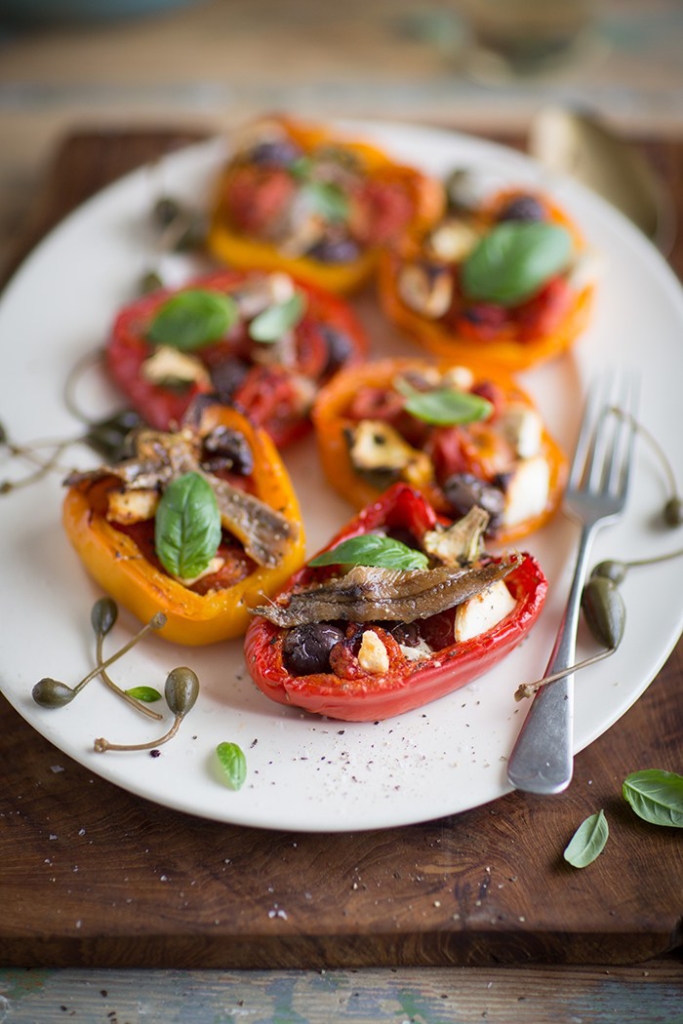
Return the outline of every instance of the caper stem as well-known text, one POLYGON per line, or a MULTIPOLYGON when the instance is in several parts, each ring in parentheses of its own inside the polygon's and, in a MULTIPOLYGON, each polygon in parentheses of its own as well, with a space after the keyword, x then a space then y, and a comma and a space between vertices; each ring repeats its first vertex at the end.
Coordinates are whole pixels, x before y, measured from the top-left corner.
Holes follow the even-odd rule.
POLYGON ((117 744, 111 743, 104 738, 99 738, 94 741, 94 751, 101 753, 106 752, 107 750, 130 751, 153 749, 165 743, 174 737, 177 732, 184 715, 177 715, 169 731, 160 738, 156 740, 139 744, 117 744))
POLYGON ((104 352, 102 348, 87 352, 74 363, 69 371, 64 385, 63 394, 64 402, 69 412, 77 419, 89 426, 92 422, 91 418, 85 415, 76 403, 74 395, 77 384, 84 370, 91 366, 102 362, 104 352))
POLYGON ((603 651, 555 673, 546 676, 541 679, 531 683, 520 684, 514 694, 515 700, 519 702, 524 699, 532 696, 540 689, 547 684, 557 681, 576 671, 594 664, 601 661, 615 652, 616 648, 608 648, 603 651))
POLYGON ((35 470, 24 477, 15 481, 5 480, 0 483, 0 493, 6 494, 22 487, 30 485, 40 480, 50 471, 58 469, 65 471, 65 467, 59 466, 58 461, 59 457, 66 448, 75 442, 77 438, 32 443, 29 447, 6 441, 6 445, 12 456, 22 458, 36 466, 35 470), (48 446, 53 445, 55 449, 52 455, 47 459, 42 459, 35 454, 35 449, 48 446))
POLYGON ((660 555, 651 557, 646 559, 627 561, 623 562, 624 565, 629 568, 649 565, 674 559, 683 556, 683 549, 678 549, 678 550, 660 555))
POLYGON ((74 692, 77 693, 92 679, 98 675, 124 655, 150 631, 162 628, 166 621, 166 616, 162 613, 157 613, 141 630, 122 647, 107 659, 103 662, 97 664, 94 669, 77 684, 74 688, 74 692))
MULTIPOLYGON (((127 703, 148 717, 159 721, 163 720, 163 716, 142 702, 133 697, 122 689, 113 681, 104 668, 102 668, 99 675, 107 686, 127 703)), ((96 659, 98 663, 102 663, 103 645, 104 634, 98 633, 96 643, 96 659)))
POLYGON ((613 407, 611 410, 614 414, 619 415, 628 420, 632 426, 643 436, 653 449, 659 458, 666 476, 672 496, 677 496, 677 487, 675 477, 670 463, 662 447, 652 433, 630 413, 619 407, 613 407))

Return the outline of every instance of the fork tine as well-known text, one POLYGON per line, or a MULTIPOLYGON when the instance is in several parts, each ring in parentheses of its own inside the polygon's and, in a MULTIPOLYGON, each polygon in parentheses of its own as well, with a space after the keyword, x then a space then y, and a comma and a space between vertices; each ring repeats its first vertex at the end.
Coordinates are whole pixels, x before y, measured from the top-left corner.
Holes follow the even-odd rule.
POLYGON ((579 486, 588 466, 593 448, 594 432, 599 410, 602 405, 602 394, 604 382, 603 378, 595 378, 591 385, 587 397, 582 417, 580 431, 576 444, 568 482, 568 486, 573 489, 579 486))
POLYGON ((633 447, 635 442, 638 389, 636 378, 632 374, 624 376, 620 384, 616 405, 612 407, 611 415, 614 421, 614 436, 610 453, 605 462, 605 473, 603 480, 605 489, 621 498, 625 499, 628 492, 633 458, 633 447))

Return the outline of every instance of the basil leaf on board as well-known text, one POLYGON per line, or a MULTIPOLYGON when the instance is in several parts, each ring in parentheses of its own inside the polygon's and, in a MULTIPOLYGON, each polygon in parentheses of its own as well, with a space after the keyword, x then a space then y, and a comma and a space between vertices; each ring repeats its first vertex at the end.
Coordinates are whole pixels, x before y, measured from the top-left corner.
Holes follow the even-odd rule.
POLYGON ((174 480, 166 489, 158 505, 155 520, 155 544, 157 554, 163 566, 169 573, 182 579, 193 579, 205 570, 215 555, 221 539, 221 520, 216 498, 208 482, 196 472, 190 472, 174 480))
POLYGON ((153 703, 162 699, 162 694, 153 687, 143 686, 138 686, 125 691, 127 695, 137 700, 147 703, 153 703))
POLYGON ((403 570, 427 569, 428 559, 426 555, 397 540, 381 535, 369 533, 350 538, 342 542, 334 548, 317 556, 308 563, 312 566, 320 566, 342 564, 351 564, 403 570))
POLYGON ((400 378, 394 382, 394 388, 406 398, 405 409, 416 418, 433 425, 453 425, 470 423, 488 419, 493 411, 493 405, 486 399, 478 395, 450 388, 436 389, 429 391, 419 391, 413 388, 405 381, 400 378))
POLYGON ((348 220, 349 206, 348 198, 335 183, 316 180, 310 180, 302 187, 302 192, 314 211, 326 221, 332 223, 348 220))
POLYGON ((491 232, 484 236, 462 265, 461 278, 462 289, 467 298, 507 306, 513 306, 531 297, 549 280, 568 265, 572 248, 571 236, 564 227, 543 222, 517 222, 511 221, 496 225, 491 232))
POLYGON ((609 836, 609 828, 603 809, 597 813, 589 816, 578 828, 563 853, 564 859, 573 866, 577 868, 582 868, 587 866, 595 860, 604 849, 609 836))
POLYGON ((659 769, 649 769, 632 773, 624 780, 622 791, 624 797, 638 816, 651 824, 672 827, 683 827, 683 775, 659 769))
POLYGON ((151 342, 176 348, 182 351, 192 351, 220 340, 238 320, 239 314, 237 303, 231 296, 217 292, 199 289, 188 289, 171 297, 159 307, 147 331, 146 337, 151 342))
POLYGON ((217 746, 216 751, 220 764, 231 787, 235 790, 239 790, 245 782, 247 772, 246 759, 242 750, 237 744, 230 742, 222 742, 217 746))
POLYGON ((257 315, 249 325, 248 332, 251 339, 258 342, 267 343, 277 342, 286 332, 296 326, 303 317, 305 310, 305 303, 303 295, 296 291, 289 299, 284 302, 270 306, 257 315))

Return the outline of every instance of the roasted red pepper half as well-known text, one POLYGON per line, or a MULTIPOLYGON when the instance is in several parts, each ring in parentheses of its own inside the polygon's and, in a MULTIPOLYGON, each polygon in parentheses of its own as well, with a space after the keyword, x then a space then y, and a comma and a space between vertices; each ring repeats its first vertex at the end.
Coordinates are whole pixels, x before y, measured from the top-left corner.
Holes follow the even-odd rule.
POLYGON ((351 721, 375 721, 399 715, 448 694, 489 670, 526 636, 540 614, 548 584, 537 562, 528 553, 492 558, 483 552, 465 569, 453 565, 452 521, 438 516, 423 495, 403 484, 396 484, 343 528, 324 550, 328 552, 344 543, 401 544, 410 549, 428 549, 433 580, 422 572, 369 569, 339 565, 306 566, 295 573, 271 606, 260 608, 245 637, 246 662, 254 682, 271 700, 333 718, 351 721), (478 630, 470 628, 487 601, 498 608, 478 630), (395 611, 410 606, 409 621, 394 617, 395 611), (473 594, 460 601, 470 585, 473 594), (455 593, 443 596, 452 584, 455 593))
POLYGON ((457 365, 438 364, 425 359, 386 358, 343 371, 319 393, 313 416, 321 462, 329 483, 358 510, 378 497, 387 486, 399 480, 418 488, 439 511, 453 518, 465 514, 472 504, 481 504, 490 515, 487 538, 498 543, 508 543, 541 528, 556 511, 566 482, 567 460, 562 450, 549 433, 534 402, 507 372, 471 361, 457 365))
POLYGON ((588 323, 595 289, 595 263, 576 225, 556 203, 540 191, 501 190, 475 208, 449 210, 439 224, 424 230, 407 232, 399 243, 383 254, 378 277, 380 301, 386 315, 429 352, 441 358, 453 361, 475 357, 512 371, 521 370, 550 359, 569 349, 588 323))
POLYGON ((365 332, 352 309, 340 298, 313 285, 296 281, 287 274, 256 271, 224 270, 201 277, 176 290, 158 290, 128 305, 117 314, 105 349, 105 363, 109 375, 148 424, 164 431, 180 424, 194 397, 207 392, 248 414, 252 422, 266 430, 278 446, 285 446, 310 431, 309 414, 316 391, 342 367, 360 361, 368 347, 365 332))
POLYGON ((317 125, 277 116, 249 124, 236 139, 235 151, 220 177, 208 238, 209 251, 225 264, 245 268, 283 268, 339 294, 358 290, 374 273, 380 248, 408 228, 421 229, 439 217, 445 203, 442 184, 414 168, 398 164, 378 148, 317 125))
POLYGON ((135 454, 119 463, 88 472, 71 474, 63 507, 63 522, 67 535, 89 574, 104 590, 145 623, 161 610, 168 619, 160 634, 170 641, 197 646, 243 635, 251 616, 249 609, 277 590, 304 560, 305 540, 297 499, 279 454, 268 435, 231 408, 200 402, 197 407, 197 421, 172 434, 144 428, 135 436, 135 454), (175 559, 183 566, 183 545, 194 555, 212 529, 217 531, 204 556, 205 568, 194 578, 181 578, 165 567, 175 559), (173 481, 180 485, 179 501, 165 514, 171 519, 167 538, 157 528, 161 504, 173 481), (211 507, 206 515, 186 483, 195 484, 204 500, 207 486, 215 496, 220 522, 211 507))

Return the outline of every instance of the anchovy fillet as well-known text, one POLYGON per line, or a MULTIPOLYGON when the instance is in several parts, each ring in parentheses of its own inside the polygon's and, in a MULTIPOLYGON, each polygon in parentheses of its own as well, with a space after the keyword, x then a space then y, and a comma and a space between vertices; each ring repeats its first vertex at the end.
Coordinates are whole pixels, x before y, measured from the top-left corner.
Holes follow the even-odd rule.
POLYGON ((403 571, 374 567, 356 566, 343 576, 318 584, 314 584, 281 596, 276 602, 253 609, 254 613, 283 628, 319 622, 338 620, 357 622, 384 621, 400 621, 408 623, 435 615, 467 600, 508 575, 518 563, 515 558, 475 568, 459 569, 443 566, 432 569, 403 571))

